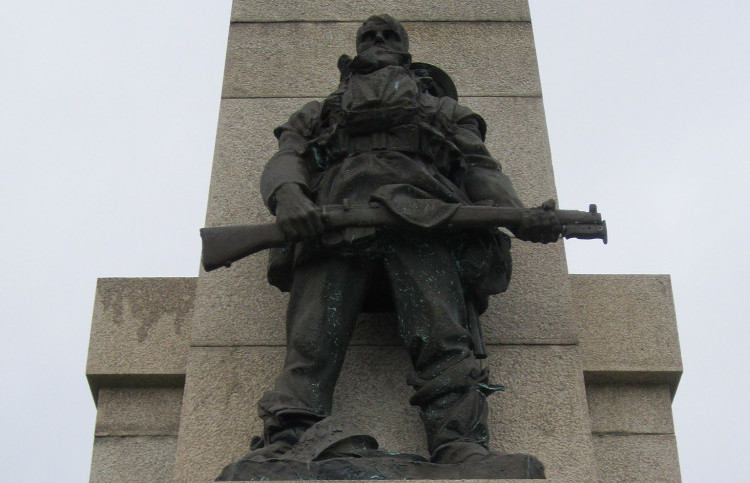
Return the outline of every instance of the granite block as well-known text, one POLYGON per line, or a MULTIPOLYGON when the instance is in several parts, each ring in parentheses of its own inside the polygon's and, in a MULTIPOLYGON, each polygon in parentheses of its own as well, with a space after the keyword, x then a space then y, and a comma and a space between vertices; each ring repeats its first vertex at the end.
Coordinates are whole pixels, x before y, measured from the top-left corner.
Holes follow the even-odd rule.
MULTIPOLYGON (((563 255, 562 246, 546 246, 518 243, 513 246, 514 266, 513 280, 508 291, 493 298, 487 311, 481 318, 486 343, 572 344, 577 340, 577 329, 567 310, 568 290, 567 279, 560 261, 563 255)), ((285 318, 288 296, 266 283, 266 255, 258 254, 236 263, 229 269, 221 269, 201 274, 195 322, 192 332, 192 344, 202 346, 271 345, 282 347, 285 343, 285 318)), ((392 314, 362 314, 351 343, 355 345, 401 345, 396 333, 396 324, 392 314)))
POLYGON ((675 435, 657 434, 655 435, 603 435, 593 436, 599 479, 603 483, 629 483, 633 482, 666 483, 680 483, 681 477, 675 435))
POLYGON ((114 279, 99 279, 95 299, 86 373, 95 398, 100 385, 158 385, 179 386, 184 379, 186 355, 189 344, 188 332, 193 315, 196 278, 120 278, 114 279))
MULTIPOLYGON (((515 97, 461 97, 459 101, 484 118, 487 124, 486 146, 512 181, 521 199, 526 206, 538 206, 546 200, 557 197, 544 109, 541 98, 515 97)), ((578 209, 587 210, 589 207, 563 207, 567 209, 578 209)))
MULTIPOLYGON (((354 55, 356 30, 361 25, 357 22, 329 23, 290 22, 286 23, 234 23, 230 27, 222 97, 233 98, 325 97, 338 86, 339 72, 336 67, 339 56, 343 54, 354 55)), ((410 49, 415 62, 426 62, 440 67, 453 78, 460 96, 542 96, 531 26, 525 22, 482 22, 476 23, 454 22, 405 22, 410 39, 410 49)))
POLYGON ((666 384, 587 384, 586 388, 589 412, 593 433, 621 434, 628 433, 655 433, 674 434, 674 427, 672 417, 670 387, 666 384))
MULTIPOLYGON (((492 446, 497 451, 533 453, 543 460, 553 481, 593 481, 594 474, 588 417, 578 351, 575 346, 490 346, 489 366, 494 374, 493 380, 506 384, 507 391, 491 396, 492 446)), ((191 351, 177 455, 176 481, 207 481, 216 476, 223 466, 247 453, 252 435, 261 433, 262 425, 256 414, 255 404, 264 391, 270 388, 283 363, 284 349, 270 347, 196 347, 191 351)), ((382 449, 425 454, 424 435, 417 409, 409 405, 408 400, 412 391, 405 383, 410 370, 404 349, 385 347, 350 347, 336 392, 333 413, 353 422, 378 439, 382 449)))
POLYGON ((179 428, 179 422, 183 392, 182 388, 115 388, 101 387, 99 393, 95 431, 95 436, 161 436, 166 435, 177 436, 179 428))
POLYGON ((214 158, 211 179, 206 219, 206 226, 269 222, 273 219, 264 205, 259 189, 260 177, 264 166, 278 148, 277 141, 273 133, 274 128, 284 123, 309 100, 296 98, 290 99, 226 99, 221 101, 214 158))
POLYGON ((580 340, 587 382, 620 382, 669 383, 674 394, 682 371, 682 365, 670 279, 668 275, 570 275, 571 291, 574 302, 573 307, 581 327, 580 340))
POLYGON ((530 21, 528 2, 524 0, 495 0, 478 2, 474 0, 464 0, 440 2, 417 0, 409 2, 365 0, 329 0, 310 2, 301 2, 293 0, 234 0, 232 7, 232 22, 272 22, 295 21, 362 21, 377 12, 385 12, 401 21, 417 20, 432 21, 530 21))
POLYGON ((262 427, 255 405, 263 391, 272 387, 273 378, 281 369, 285 350, 278 348, 208 348, 194 347, 191 351, 186 382, 176 457, 175 482, 202 482, 214 480, 225 465, 239 458, 249 450, 252 436, 262 434, 262 427))
POLYGON ((171 481, 174 469, 174 458, 177 438, 173 436, 139 436, 135 437, 121 436, 109 436, 105 437, 95 437, 90 478, 90 483, 147 483, 171 481))
POLYGON ((495 345, 489 347, 488 367, 491 371, 491 381, 504 384, 507 389, 488 398, 491 406, 490 421, 492 444, 494 450, 511 453, 522 452, 534 454, 544 463, 548 480, 556 482, 581 482, 596 481, 592 449, 589 441, 590 425, 586 407, 583 379, 580 366, 580 353, 577 346, 531 345, 495 345))

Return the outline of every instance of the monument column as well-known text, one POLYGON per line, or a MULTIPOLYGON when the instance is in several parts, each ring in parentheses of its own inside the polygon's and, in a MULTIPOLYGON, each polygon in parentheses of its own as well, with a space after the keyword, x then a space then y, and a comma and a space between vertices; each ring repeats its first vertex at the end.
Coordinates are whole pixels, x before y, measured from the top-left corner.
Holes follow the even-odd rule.
MULTIPOLYGON (((563 243, 536 245, 513 240, 513 278, 509 291, 493 298, 482 320, 492 381, 504 384, 507 389, 490 397, 491 448, 498 452, 535 454, 545 465, 548 479, 561 482, 628 481, 636 473, 642 481, 680 481, 670 404, 682 370, 668 276, 593 276, 568 274, 563 243)), ((259 174, 277 146, 271 130, 311 99, 322 99, 338 86, 337 57, 354 54, 354 35, 362 20, 375 13, 387 13, 402 21, 409 34, 413 60, 439 66, 455 80, 460 102, 485 118, 489 127, 486 145, 507 172, 527 207, 556 196, 529 10, 527 1, 447 2, 436 8, 433 2, 311 2, 303 8, 293 1, 235 0, 233 6, 206 226, 272 222, 259 193, 259 174)), ((123 437, 135 438, 158 449, 148 451, 154 468, 180 482, 212 481, 224 466, 249 451, 251 436, 263 433, 254 405, 280 371, 285 351, 284 316, 288 297, 266 283, 266 254, 256 254, 233 264, 231 268, 199 273, 197 279, 114 280, 99 282, 87 373, 100 408, 91 481, 117 481, 137 454, 123 437), (142 409, 151 404, 168 416, 148 423, 142 409), (144 320, 153 320, 163 337, 137 331, 144 320), (130 421, 115 421, 117 414, 129 415, 130 421)), ((361 315, 335 395, 334 413, 348 418, 377 438, 384 450, 426 454, 424 430, 417 409, 407 403, 412 390, 405 381, 412 368, 396 334, 392 315, 361 315)))
MULTIPOLYGON (((311 5, 304 10, 238 0, 233 7, 216 150, 206 226, 270 221, 258 190, 260 172, 277 147, 271 130, 311 99, 326 97, 338 84, 337 58, 343 53, 353 55, 354 35, 362 20, 385 6, 311 5)), ((513 245, 514 271, 510 291, 495 299, 483 320, 492 377, 508 386, 507 391, 490 397, 493 425, 491 438, 494 450, 538 454, 551 473, 578 481, 593 481, 594 467, 576 322, 569 314, 569 287, 562 243, 546 246, 517 243, 513 245)), ((284 316, 287 299, 265 281, 266 256, 258 255, 234 264, 232 268, 199 275, 175 472, 180 482, 200 474, 210 478, 224 464, 241 457, 247 450, 250 436, 263 430, 253 405, 279 372, 284 357, 284 316)), ((405 22, 414 62, 426 61, 445 70, 456 82, 460 101, 484 117, 489 127, 487 146, 515 183, 525 204, 534 206, 555 194, 532 31, 526 3, 501 1, 444 10, 417 3, 389 6, 388 13, 405 22)), ((426 454, 424 431, 415 408, 408 405, 410 389, 404 381, 411 369, 389 316, 364 316, 359 324, 337 390, 334 414, 345 415, 375 437, 385 450, 426 454)))

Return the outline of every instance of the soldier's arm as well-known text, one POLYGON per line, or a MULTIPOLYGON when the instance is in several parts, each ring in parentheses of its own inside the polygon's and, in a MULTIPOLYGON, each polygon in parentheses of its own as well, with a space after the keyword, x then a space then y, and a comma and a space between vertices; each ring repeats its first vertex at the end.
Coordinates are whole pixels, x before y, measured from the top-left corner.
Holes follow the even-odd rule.
MULTIPOLYGON (((458 106, 455 111, 458 116, 456 129, 453 137, 454 143, 463 153, 463 163, 460 183, 462 189, 474 203, 490 202, 496 206, 516 207, 523 208, 524 206, 510 180, 502 171, 500 165, 491 156, 484 143, 485 126, 482 118, 462 106, 458 106)), ((532 211, 524 216, 523 222, 513 231, 515 236, 522 240, 543 243, 555 242, 563 229, 551 208, 555 205, 543 205, 538 209, 532 211)))
POLYGON ((290 117, 289 121, 276 129, 274 133, 278 139, 279 149, 268 162, 261 177, 261 193, 268 208, 277 217, 277 221, 287 237, 307 238, 312 237, 322 232, 323 226, 319 211, 311 199, 309 187, 310 181, 309 161, 306 157, 308 145, 320 116, 320 103, 315 101, 309 103, 290 117))

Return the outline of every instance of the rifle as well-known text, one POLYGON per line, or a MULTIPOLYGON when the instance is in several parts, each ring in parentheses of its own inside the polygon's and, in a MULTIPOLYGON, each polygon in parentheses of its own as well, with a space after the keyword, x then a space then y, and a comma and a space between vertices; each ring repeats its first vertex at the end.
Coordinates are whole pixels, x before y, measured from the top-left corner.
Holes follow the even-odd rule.
MULTIPOLYGON (((262 250, 285 245, 299 240, 287 239, 280 228, 275 222, 255 225, 233 225, 202 228, 200 232, 202 239, 202 265, 207 272, 222 267, 228 267, 234 262, 262 250)), ((520 225, 525 214, 541 208, 517 208, 482 206, 446 205, 450 213, 442 218, 438 223, 430 226, 422 226, 421 229, 450 230, 459 230, 475 228, 504 227, 512 230, 520 225)), ((321 207, 321 214, 326 230, 331 231, 348 227, 382 227, 408 229, 420 229, 400 215, 378 203, 360 206, 330 205, 321 207)), ((561 236, 565 238, 592 239, 602 239, 606 245, 607 241, 606 223, 597 211, 596 205, 591 204, 588 211, 566 210, 553 210, 562 226, 561 236)))

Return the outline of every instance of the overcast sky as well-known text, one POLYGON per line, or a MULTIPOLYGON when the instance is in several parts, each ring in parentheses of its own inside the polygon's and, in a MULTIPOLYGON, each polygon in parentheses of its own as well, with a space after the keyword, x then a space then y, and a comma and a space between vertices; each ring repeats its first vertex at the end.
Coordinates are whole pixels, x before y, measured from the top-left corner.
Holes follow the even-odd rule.
MULTIPOLYGON (((0 325, 2 392, 0 396, 0 465, 5 481, 87 481, 96 411, 83 374, 97 277, 196 276, 199 257, 198 227, 203 226, 218 111, 230 5, 230 0, 128 1, 7 1, 0 5, 0 204, 4 213, 0 257, 0 325)), ((747 279, 750 265, 745 244, 750 235, 746 218, 750 144, 750 68, 748 64, 750 8, 745 1, 621 1, 531 0, 532 15, 560 206, 580 210, 595 201, 609 222, 610 244, 567 242, 571 273, 669 273, 672 277, 685 372, 673 405, 684 482, 739 481, 746 472, 748 367, 747 279)))

